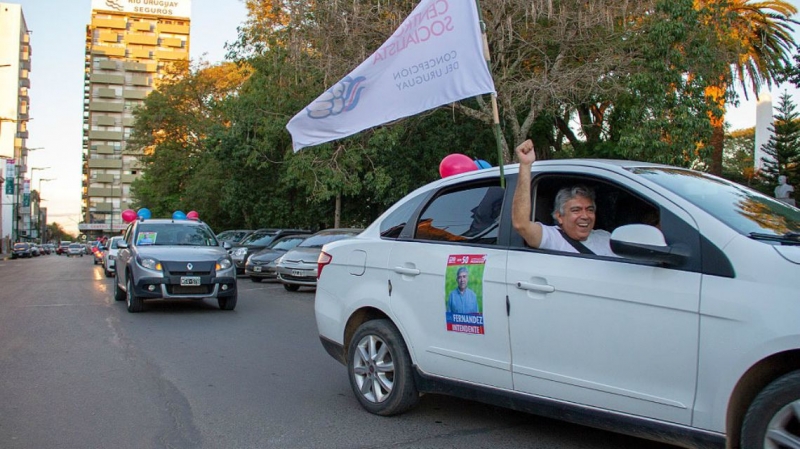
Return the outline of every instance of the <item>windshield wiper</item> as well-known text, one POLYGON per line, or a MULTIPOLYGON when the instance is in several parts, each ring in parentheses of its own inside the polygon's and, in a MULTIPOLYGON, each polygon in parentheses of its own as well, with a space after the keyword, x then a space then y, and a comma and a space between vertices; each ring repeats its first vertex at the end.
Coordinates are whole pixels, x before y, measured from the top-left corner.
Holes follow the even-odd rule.
POLYGON ((768 234, 753 232, 749 233, 749 237, 757 240, 772 241, 779 242, 785 245, 800 245, 800 232, 791 231, 782 235, 768 234))

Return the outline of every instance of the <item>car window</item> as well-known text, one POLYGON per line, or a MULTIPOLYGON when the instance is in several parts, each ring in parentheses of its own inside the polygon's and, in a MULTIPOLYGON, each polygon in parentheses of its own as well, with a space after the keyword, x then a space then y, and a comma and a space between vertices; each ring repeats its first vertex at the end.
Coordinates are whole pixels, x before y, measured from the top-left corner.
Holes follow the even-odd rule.
POLYGON ((416 225, 416 232, 414 238, 418 240, 428 240, 490 244, 497 244, 499 219, 503 205, 504 189, 497 185, 485 185, 471 186, 440 194, 424 209, 416 225))
POLYGON ((380 226, 380 234, 382 238, 393 239, 397 239, 400 235, 405 226, 426 196, 426 194, 420 194, 413 198, 404 202, 382 220, 380 226))
POLYGON ((111 249, 118 249, 118 243, 119 239, 115 238, 113 239, 111 239, 110 246, 111 249))

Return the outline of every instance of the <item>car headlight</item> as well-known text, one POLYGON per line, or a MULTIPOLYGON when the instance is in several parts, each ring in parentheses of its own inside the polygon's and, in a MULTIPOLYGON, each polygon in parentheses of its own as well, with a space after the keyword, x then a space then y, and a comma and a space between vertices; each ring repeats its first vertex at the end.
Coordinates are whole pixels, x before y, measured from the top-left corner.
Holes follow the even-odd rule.
POLYGON ((160 262, 153 258, 138 258, 138 262, 142 267, 153 270, 161 271, 162 269, 160 262))
POLYGON ((216 264, 216 270, 218 271, 228 269, 232 267, 233 263, 230 258, 226 257, 222 257, 224 258, 219 259, 216 264))
POLYGON ((247 248, 236 248, 238 249, 234 250, 233 255, 239 257, 243 257, 245 256, 247 252, 247 248))

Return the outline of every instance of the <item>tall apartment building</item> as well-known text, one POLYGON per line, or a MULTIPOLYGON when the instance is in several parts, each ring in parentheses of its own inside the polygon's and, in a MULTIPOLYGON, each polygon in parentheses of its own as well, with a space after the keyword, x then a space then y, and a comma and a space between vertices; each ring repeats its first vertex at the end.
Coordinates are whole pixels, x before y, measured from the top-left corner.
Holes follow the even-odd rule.
POLYGON ((28 136, 27 123, 29 119, 29 98, 31 59, 30 31, 27 26, 20 4, 0 3, 0 157, 2 164, 0 175, 3 180, 0 211, 0 237, 2 241, 2 251, 7 253, 9 242, 26 240, 29 235, 30 213, 30 196, 27 161, 28 150, 26 143, 28 136), (28 190, 24 191, 23 186, 27 186, 28 190))
POLYGON ((172 62, 189 59, 189 41, 191 0, 92 0, 91 23, 87 26, 85 64, 83 150, 83 222, 79 224, 79 230, 87 235, 114 234, 125 228, 120 213, 129 208, 131 182, 142 174, 138 158, 126 149, 126 142, 132 130, 134 110, 158 84, 162 75, 172 62))

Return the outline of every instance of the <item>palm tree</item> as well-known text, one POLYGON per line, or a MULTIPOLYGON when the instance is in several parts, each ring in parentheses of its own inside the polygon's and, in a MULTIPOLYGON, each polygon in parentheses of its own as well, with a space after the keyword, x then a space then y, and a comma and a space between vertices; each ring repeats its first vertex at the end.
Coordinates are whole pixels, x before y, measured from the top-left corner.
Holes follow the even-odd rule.
POLYGON ((711 114, 710 118, 713 129, 711 141, 712 150, 711 173, 721 175, 724 134, 725 99, 731 94, 732 81, 738 80, 746 97, 749 89, 757 96, 759 91, 763 85, 771 86, 782 70, 791 65, 790 52, 797 47, 791 35, 791 25, 799 23, 790 17, 798 12, 794 6, 783 0, 754 1, 746 0, 696 0, 696 6, 717 8, 721 19, 715 22, 716 31, 720 41, 730 44, 727 53, 730 57, 730 73, 720 74, 706 90, 706 98, 717 107, 718 114, 711 114))

